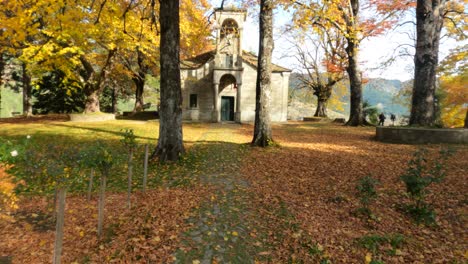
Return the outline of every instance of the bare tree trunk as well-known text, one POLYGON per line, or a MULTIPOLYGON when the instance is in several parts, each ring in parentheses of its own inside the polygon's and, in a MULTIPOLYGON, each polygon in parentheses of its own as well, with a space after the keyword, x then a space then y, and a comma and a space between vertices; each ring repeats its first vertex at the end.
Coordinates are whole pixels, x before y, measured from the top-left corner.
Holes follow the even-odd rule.
POLYGON ((436 79, 436 70, 438 63, 438 58, 440 35, 443 24, 443 15, 445 0, 418 0, 416 10, 417 35, 416 46, 416 51, 414 59, 415 69, 413 89, 411 114, 410 119, 410 125, 420 125, 422 126, 433 125, 435 120, 435 101, 436 79))
POLYGON ((265 147, 269 145, 273 142, 270 115, 271 87, 271 74, 272 70, 271 66, 272 52, 274 47, 273 36, 273 4, 272 0, 261 0, 260 5, 260 29, 259 52, 257 72, 256 93, 256 101, 255 122, 253 139, 251 144, 254 146, 258 146, 265 147))
POLYGON ((31 78, 27 72, 26 67, 26 66, 23 62, 22 67, 22 71, 23 77, 22 75, 23 91, 23 112, 24 116, 28 117, 32 116, 32 101, 31 103, 32 97, 32 93, 31 78))
POLYGON ((133 149, 130 149, 128 159, 128 184, 127 201, 127 205, 130 210, 131 207, 131 199, 132 183, 133 165, 133 149))
POLYGON ((101 178, 98 208, 98 238, 101 238, 102 234, 104 219, 105 198, 106 182, 106 180, 108 172, 105 169, 102 173, 101 178))
POLYGON ((329 100, 318 100, 318 102, 315 114, 313 115, 316 117, 327 117, 327 101, 329 100))
POLYGON ((159 138, 157 146, 152 156, 158 156, 160 163, 169 160, 175 161, 179 159, 180 154, 184 152, 182 128, 182 102, 180 72, 179 57, 180 43, 179 12, 179 1, 160 1, 160 26, 161 34, 160 45, 161 89, 161 93, 159 138))
POLYGON ((54 252, 53 263, 55 264, 59 264, 61 263, 61 259, 63 244, 64 223, 65 205, 66 189, 65 187, 61 187, 58 191, 58 197, 59 203, 56 221, 56 230, 55 241, 54 252))

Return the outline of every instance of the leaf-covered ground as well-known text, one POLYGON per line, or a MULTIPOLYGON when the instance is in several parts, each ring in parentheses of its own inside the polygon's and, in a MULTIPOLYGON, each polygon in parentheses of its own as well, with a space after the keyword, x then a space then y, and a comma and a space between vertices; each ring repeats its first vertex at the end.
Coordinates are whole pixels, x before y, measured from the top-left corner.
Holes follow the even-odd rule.
MULTIPOLYGON (((374 130, 367 128, 348 128, 340 126, 318 125, 304 125, 299 123, 275 127, 275 138, 282 147, 264 150, 255 148, 244 164, 243 173, 255 191, 256 208, 287 208, 288 217, 280 217, 276 214, 263 213, 271 221, 264 221, 269 230, 277 230, 286 224, 286 239, 282 241, 277 237, 283 235, 271 233, 268 240, 277 242, 278 247, 272 253, 273 262, 287 262, 295 259, 299 261, 313 262, 327 258, 334 263, 363 263, 370 250, 364 248, 362 243, 358 242, 359 238, 372 235, 389 236, 400 234, 404 237, 401 247, 392 254, 388 254, 392 247, 387 243, 383 243, 371 259, 382 259, 387 263, 466 263, 468 255, 467 218, 468 150, 466 146, 458 146, 456 155, 450 159, 448 173, 444 181, 429 188, 431 192, 427 200, 434 205, 437 215, 437 226, 429 227, 416 225, 410 218, 398 209, 401 204, 408 202, 404 193, 405 187, 399 177, 405 170, 417 146, 386 144, 374 141, 374 130), (357 180, 369 174, 381 182, 378 188, 379 197, 371 208, 377 219, 370 221, 362 217, 357 217, 353 213, 359 206, 356 191, 357 180)), ((441 146, 428 146, 433 155, 441 146)))
MULTIPOLYGON (((428 200, 435 208, 437 215, 437 226, 419 226, 399 208, 408 201, 404 185, 399 177, 405 170, 417 146, 378 143, 374 141, 374 128, 350 128, 328 124, 289 123, 274 126, 274 138, 279 145, 266 149, 248 147, 253 127, 249 125, 219 124, 183 124, 187 151, 180 162, 168 165, 152 164, 150 175, 150 190, 145 194, 141 193, 141 166, 136 166, 133 205, 131 211, 125 207, 125 166, 121 167, 122 173, 116 173, 108 195, 104 238, 99 241, 96 235, 97 194, 89 203, 84 192, 85 188, 77 186, 68 191, 63 258, 64 263, 171 263, 363 263, 379 259, 387 263, 464 263, 468 260, 467 211, 468 146, 458 145, 456 154, 449 160, 447 176, 442 183, 431 186, 428 200), (373 220, 354 214, 359 205, 356 190, 357 180, 369 174, 381 182, 377 187, 378 197, 371 207, 375 216, 373 220)), ((55 225, 46 197, 20 193, 18 207, 9 217, 0 219, 0 262, 10 260, 14 263, 49 263, 52 258, 55 225)), ((1 124, 0 138, 16 139, 29 134, 40 144, 53 138, 64 144, 70 141, 91 144, 97 139, 105 139, 116 146, 122 129, 133 128, 139 143, 156 143, 158 122, 117 121, 91 124, 53 121, 49 122, 13 124, 1 124)), ((440 145, 430 145, 430 154, 435 155, 440 145)), ((142 158, 141 153, 136 155, 137 160, 142 158)))

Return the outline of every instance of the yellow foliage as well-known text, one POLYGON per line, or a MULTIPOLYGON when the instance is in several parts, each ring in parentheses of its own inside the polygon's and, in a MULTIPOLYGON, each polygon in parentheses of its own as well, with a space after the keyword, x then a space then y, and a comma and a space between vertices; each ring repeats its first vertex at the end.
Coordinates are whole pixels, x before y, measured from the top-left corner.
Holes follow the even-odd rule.
POLYGON ((11 175, 7 174, 4 166, 0 164, 0 218, 3 213, 4 213, 8 211, 13 210, 17 208, 17 202, 18 200, 14 192, 15 185, 12 181, 12 179, 11 175))
POLYGON ((441 74, 440 81, 440 87, 442 91, 441 112, 441 117, 445 126, 450 127, 463 127, 466 114, 468 110, 468 45, 466 45, 452 50, 451 55, 446 58, 441 64, 440 70, 441 74))
MULTIPOLYGON (((98 71, 106 61, 109 50, 116 50, 119 58, 134 60, 136 49, 143 54, 152 68, 153 73, 157 74, 159 50, 158 0, 153 6, 149 0, 139 1, 118 0, 114 1, 97 0, 85 0, 81 1, 67 0, 56 1, 50 0, 26 0, 24 1, 0 1, 0 18, 2 30, 0 37, 0 52, 6 51, 11 54, 21 55, 20 59, 25 63, 30 74, 34 78, 52 70, 59 70, 65 73, 67 78, 73 80, 81 80, 79 69, 83 68, 83 59, 88 62, 98 71)), ((205 15, 211 7, 208 0, 183 0, 180 5, 181 29, 181 57, 196 55, 211 48, 208 40, 211 30, 205 15)), ((125 62, 119 59, 113 59, 109 76, 132 76, 132 71, 117 65, 125 62)))

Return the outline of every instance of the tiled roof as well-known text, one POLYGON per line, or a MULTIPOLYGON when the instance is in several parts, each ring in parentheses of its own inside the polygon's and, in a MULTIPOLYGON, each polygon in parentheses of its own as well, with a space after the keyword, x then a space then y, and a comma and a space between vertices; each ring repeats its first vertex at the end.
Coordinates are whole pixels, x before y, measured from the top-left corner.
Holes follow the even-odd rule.
MULTIPOLYGON (((181 69, 196 69, 200 67, 214 59, 215 55, 215 50, 210 51, 191 58, 181 61, 181 69)), ((242 57, 243 61, 247 63, 255 68, 257 68, 258 57, 254 54, 250 52, 243 51, 242 57)), ((272 72, 291 72, 291 70, 272 63, 272 72)))
POLYGON ((215 54, 215 50, 211 50, 213 51, 206 52, 191 58, 181 61, 181 65, 180 65, 182 69, 195 69, 199 68, 205 64, 213 59, 214 59, 215 54))

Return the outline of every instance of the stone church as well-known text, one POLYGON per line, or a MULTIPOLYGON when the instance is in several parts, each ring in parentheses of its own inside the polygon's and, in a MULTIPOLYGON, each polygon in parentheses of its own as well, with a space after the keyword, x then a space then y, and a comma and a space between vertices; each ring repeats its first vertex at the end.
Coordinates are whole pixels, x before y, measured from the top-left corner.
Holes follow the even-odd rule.
MULTIPOLYGON (((257 66, 257 55, 242 50, 242 38, 247 36, 243 36, 243 26, 246 19, 246 11, 241 9, 224 9, 215 10, 216 49, 181 62, 181 70, 183 105, 183 119, 197 121, 220 122, 234 121, 239 123, 246 122, 253 122, 255 118, 255 109, 257 66)), ((271 121, 280 122, 287 120, 287 111, 289 78, 291 70, 273 64, 272 67, 271 121)))

